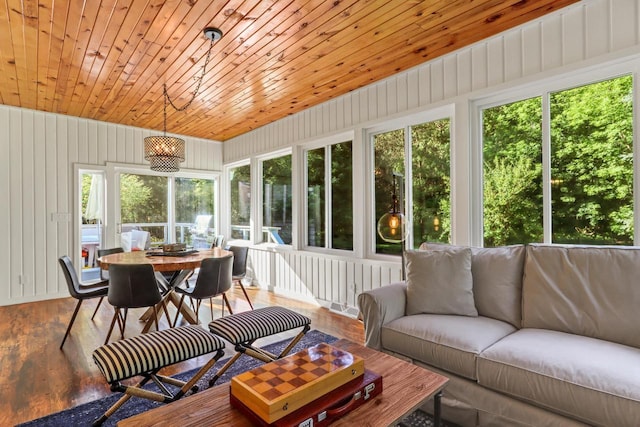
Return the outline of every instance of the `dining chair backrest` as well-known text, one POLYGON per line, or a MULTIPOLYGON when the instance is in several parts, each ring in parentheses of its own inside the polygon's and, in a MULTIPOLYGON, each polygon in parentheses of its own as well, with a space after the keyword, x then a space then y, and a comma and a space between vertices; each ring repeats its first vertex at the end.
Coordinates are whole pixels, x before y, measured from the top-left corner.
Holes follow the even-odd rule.
POLYGON ((229 290, 232 284, 233 255, 228 255, 223 257, 207 258, 202 261, 194 289, 190 295, 193 299, 204 299, 213 297, 221 294, 229 290))
POLYGON ((245 246, 231 246, 227 249, 234 253, 233 272, 232 274, 234 278, 243 278, 246 274, 246 268, 249 248, 245 246))
POLYGON ((109 268, 110 279, 109 284, 108 299, 109 303, 115 307, 129 308, 148 307, 152 306, 161 301, 161 297, 153 267, 149 264, 111 264, 109 268))
POLYGON ((77 273, 70 258, 66 255, 59 257, 59 263, 61 267, 66 280, 69 292, 71 296, 77 299, 81 297, 79 290, 80 288, 80 282, 78 278, 77 273))
MULTIPOLYGON (((99 258, 103 256, 118 253, 123 253, 124 249, 121 247, 114 247, 116 248, 98 249, 97 252, 99 258)), ((100 278, 103 280, 108 280, 109 278, 109 274, 108 270, 102 269, 100 269, 100 278)))

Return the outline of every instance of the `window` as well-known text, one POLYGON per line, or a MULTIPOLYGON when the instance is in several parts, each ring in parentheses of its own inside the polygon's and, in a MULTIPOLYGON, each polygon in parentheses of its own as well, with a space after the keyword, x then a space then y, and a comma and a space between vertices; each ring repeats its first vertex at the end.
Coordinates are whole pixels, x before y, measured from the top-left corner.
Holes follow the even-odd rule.
MULTIPOLYGON (((405 135, 405 129, 399 129, 373 135, 374 157, 375 215, 374 222, 377 226, 378 219, 388 212, 393 208, 393 193, 398 197, 397 212, 404 213, 404 183, 405 135)), ((376 232, 376 239, 375 252, 385 254, 400 254, 402 250, 402 244, 387 242, 376 232)))
POLYGON ((231 211, 231 239, 237 239, 250 240, 251 199, 251 176, 250 165, 247 164, 230 169, 229 173, 230 189, 231 211))
POLYGON ((543 242, 542 160, 542 129, 541 125, 542 111, 541 97, 538 97, 487 109, 483 113, 483 186, 484 246, 489 247, 520 243, 543 242))
POLYGON ((270 242, 278 244, 292 244, 292 198, 291 155, 283 156, 262 161, 263 211, 262 231, 263 232, 262 242, 270 242))
POLYGON ((450 123, 450 119, 442 119, 410 127, 411 133, 412 155, 411 159, 412 169, 411 175, 412 207, 412 228, 414 249, 418 247, 422 242, 449 242, 450 238, 450 123))
MULTIPOLYGON (((441 119, 390 131, 373 134, 374 158, 374 172, 375 224, 386 213, 393 209, 393 193, 398 199, 398 210, 404 214, 405 196, 405 181, 409 182, 412 211, 406 219, 410 225, 411 234, 408 238, 416 249, 422 242, 449 242, 450 231, 450 119, 441 119), (411 157, 409 174, 405 172, 405 154, 409 150, 411 157), (410 149, 405 151, 405 141, 408 137, 410 149)), ((375 239, 375 252, 381 254, 400 254, 403 244, 384 241, 377 232, 375 239)))
POLYGON ((215 183, 214 179, 190 178, 184 178, 176 177, 175 181, 176 229, 176 241, 197 248, 210 248, 217 234, 215 226, 215 183))
POLYGON ((513 243, 540 242, 594 244, 633 244, 633 132, 632 76, 624 76, 571 89, 548 93, 543 96, 483 110, 484 216, 484 246, 494 246, 513 243), (542 129, 549 129, 547 141, 542 136, 542 129), (542 154, 546 145, 549 155, 547 160, 542 154), (546 107, 549 119, 544 121, 546 107), (544 183, 543 176, 549 176, 548 182, 544 183))
POLYGON ((311 247, 322 247, 345 250, 353 250, 353 177, 352 168, 353 158, 351 140, 315 149, 306 151, 307 203, 307 245, 311 247), (331 208, 327 214, 327 206, 331 208))
POLYGON ((120 214, 121 232, 126 233, 138 230, 149 232, 150 242, 146 242, 147 246, 153 244, 157 245, 172 242, 184 243, 197 248, 209 248, 216 233, 215 226, 215 179, 205 178, 170 177, 140 173, 123 173, 119 175, 120 189, 120 214), (170 202, 170 193, 175 194, 173 206, 170 202))
POLYGON ((142 230, 150 233, 151 244, 160 244, 174 241, 168 232, 169 216, 169 178, 164 176, 128 173, 121 173, 120 178, 120 212, 121 232, 126 233, 135 230, 142 230))

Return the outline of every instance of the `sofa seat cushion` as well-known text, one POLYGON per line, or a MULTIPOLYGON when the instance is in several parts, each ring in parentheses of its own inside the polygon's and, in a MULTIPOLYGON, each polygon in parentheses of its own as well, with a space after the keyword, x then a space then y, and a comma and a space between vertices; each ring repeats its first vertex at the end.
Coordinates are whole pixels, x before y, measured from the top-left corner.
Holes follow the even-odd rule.
POLYGON ((611 426, 637 426, 640 416, 640 349, 587 337, 549 330, 526 328, 509 335, 484 351, 478 358, 478 383, 489 388, 592 424, 611 426))
POLYGON ((391 321, 381 328, 381 340, 383 349, 404 355, 418 361, 456 374, 460 376, 476 380, 476 358, 479 353, 502 338, 512 333, 516 330, 513 326, 505 322, 481 316, 475 317, 451 315, 420 314, 407 316, 391 321))

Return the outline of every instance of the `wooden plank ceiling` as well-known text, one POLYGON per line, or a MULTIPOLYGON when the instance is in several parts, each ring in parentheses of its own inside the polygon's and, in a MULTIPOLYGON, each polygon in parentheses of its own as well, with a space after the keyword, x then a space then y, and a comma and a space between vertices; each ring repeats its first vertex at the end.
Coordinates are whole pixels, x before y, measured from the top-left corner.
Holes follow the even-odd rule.
POLYGON ((163 83, 167 84, 169 95, 179 108, 191 98, 210 43, 203 35, 203 29, 209 26, 221 28, 225 36, 213 46, 211 61, 196 100, 182 113, 168 107, 167 128, 169 132, 223 141, 498 33, 566 6, 579 0, 332 0, 0 0, 0 103, 9 105, 159 130, 163 127, 163 83))

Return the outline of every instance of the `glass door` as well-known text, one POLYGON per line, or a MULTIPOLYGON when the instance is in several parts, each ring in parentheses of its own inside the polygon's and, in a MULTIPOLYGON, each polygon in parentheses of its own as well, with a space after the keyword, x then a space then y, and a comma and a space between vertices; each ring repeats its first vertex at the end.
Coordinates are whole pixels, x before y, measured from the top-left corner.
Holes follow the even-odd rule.
POLYGON ((99 267, 97 264, 97 250, 102 247, 104 240, 104 231, 105 181, 104 172, 100 171, 96 171, 80 170, 80 209, 81 221, 79 221, 80 227, 79 233, 80 237, 80 264, 79 269, 82 282, 96 280, 99 278, 99 267))
POLYGON ((203 248, 210 248, 217 234, 217 221, 215 205, 216 180, 212 178, 194 177, 173 177, 127 172, 121 172, 118 177, 119 185, 119 205, 116 232, 116 241, 127 251, 144 250, 167 243, 185 243, 188 247, 203 248))
POLYGON ((217 233, 217 219, 215 215, 215 180, 207 178, 197 178, 175 177, 175 184, 175 241, 197 249, 210 248, 215 241, 217 233))
POLYGON ((125 251, 131 251, 148 249, 153 245, 173 242, 173 237, 169 232, 170 228, 169 191, 169 178, 161 176, 131 173, 119 173, 119 215, 117 230, 120 244, 125 251))

